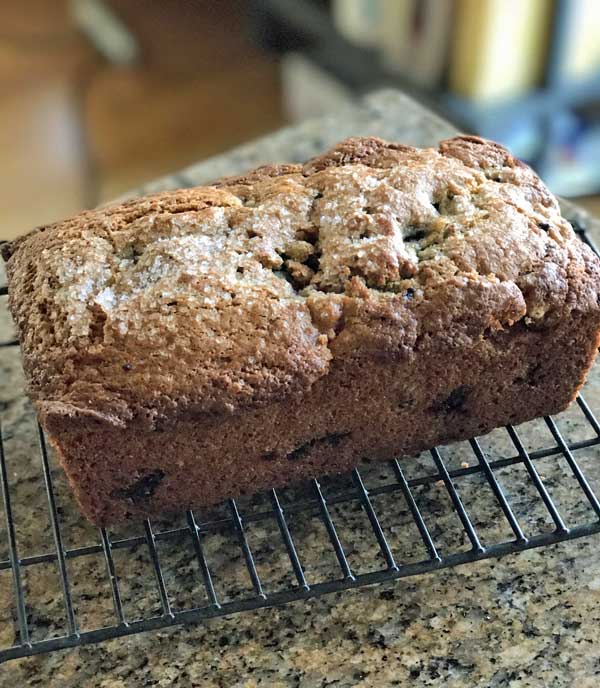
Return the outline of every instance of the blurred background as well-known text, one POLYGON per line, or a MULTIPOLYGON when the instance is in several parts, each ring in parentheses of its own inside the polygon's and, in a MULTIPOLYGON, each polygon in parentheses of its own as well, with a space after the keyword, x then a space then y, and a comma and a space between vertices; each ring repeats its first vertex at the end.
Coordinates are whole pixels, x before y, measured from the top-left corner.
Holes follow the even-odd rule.
POLYGON ((135 186, 288 124, 341 107, 365 93, 383 86, 400 88, 467 131, 499 140, 535 167, 556 194, 577 198, 593 212, 600 212, 600 0, 23 0, 0 3, 0 239, 12 238, 38 224, 55 220, 114 197, 135 186))

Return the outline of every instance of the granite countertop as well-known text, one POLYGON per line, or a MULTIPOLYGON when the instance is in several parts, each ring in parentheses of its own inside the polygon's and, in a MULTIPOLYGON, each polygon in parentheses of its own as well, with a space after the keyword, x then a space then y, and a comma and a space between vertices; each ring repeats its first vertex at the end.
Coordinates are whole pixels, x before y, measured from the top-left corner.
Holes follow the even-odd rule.
MULTIPOLYGON (((486 560, 385 584, 210 621, 196 626, 163 630, 1 664, 0 686, 60 686, 64 688, 162 686, 284 687, 359 686, 595 687, 600 684, 600 555, 597 535, 494 560, 486 560)), ((397 92, 377 92, 342 112, 287 129, 148 185, 143 191, 200 183, 268 162, 301 161, 348 135, 376 135, 416 145, 428 145, 454 133, 453 128, 397 92)), ((20 557, 29 556, 53 549, 32 413, 23 391, 18 349, 0 349, 0 408, 20 557)), ((111 598, 101 553, 68 561, 79 626, 85 629, 112 623, 111 598)), ((25 577, 29 619, 37 639, 65 632, 65 615, 55 564, 28 565, 25 577)), ((114 553, 126 609, 132 618, 157 609, 157 594, 146 547, 141 545, 114 553)), ((173 604, 184 606, 202 594, 197 568, 184 542, 160 542, 158 548, 173 604)), ((497 471, 525 531, 536 532, 552 528, 521 466, 497 471)), ((249 539, 261 564, 258 569, 268 589, 290 585, 290 569, 273 529, 266 522, 249 528, 249 539)), ((509 536, 486 484, 476 474, 458 487, 484 542, 509 536)), ((467 549, 442 485, 430 485, 417 492, 420 505, 433 516, 429 527, 440 548, 467 549)), ((563 458, 554 456, 536 463, 550 493, 564 512, 580 520, 592 520, 563 458)), ((231 580, 233 597, 249 587, 240 551, 224 534, 216 533, 207 540, 207 552, 218 590, 231 580)), ((373 539, 360 508, 333 510, 350 561, 357 570, 373 565, 373 539)), ((52 468, 65 547, 98 544, 98 533, 78 517, 60 469, 52 468)), ((397 498, 375 500, 387 533, 400 558, 417 556, 418 538, 397 498)), ((315 519, 293 521, 292 530, 309 576, 318 579, 331 564, 317 532, 315 519)), ((10 572, 0 569, 0 648, 15 642, 10 572)), ((576 406, 556 419, 568 440, 584 440, 591 432, 576 406)), ((599 449, 579 449, 575 455, 595 488, 600 487, 599 449)), ((554 444, 541 420, 521 427, 523 440, 529 448, 554 444)), ((496 431, 481 442, 492 459, 510 453, 504 431, 496 431)), ((600 411, 600 376, 594 371, 585 389, 589 406, 600 411)), ((454 466, 473 458, 461 444, 443 450, 445 459, 454 466)), ((4 303, 0 304, 0 341, 11 339, 11 327, 4 303)), ((374 467, 365 474, 369 485, 386 479, 384 467, 374 467)), ((114 539, 141 532, 136 525, 110 533, 114 539)), ((409 475, 427 470, 424 459, 406 466, 409 475)), ((0 561, 7 558, 6 530, 0 530, 0 561)), ((590 231, 598 240, 600 224, 590 221, 590 231)), ((565 211, 573 215, 578 210, 566 203, 565 211)), ((178 526, 158 523, 157 528, 178 526)))

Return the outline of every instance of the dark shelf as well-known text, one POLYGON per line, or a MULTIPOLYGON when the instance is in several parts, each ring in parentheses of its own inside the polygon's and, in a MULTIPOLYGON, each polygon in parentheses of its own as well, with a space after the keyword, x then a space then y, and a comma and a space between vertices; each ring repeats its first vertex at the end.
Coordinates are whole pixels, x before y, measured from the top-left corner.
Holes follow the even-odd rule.
MULTIPOLYGON (((327 11, 310 0, 253 0, 256 17, 270 17, 286 28, 294 48, 303 43, 303 52, 346 85, 359 93, 386 86, 399 88, 441 115, 454 121, 460 128, 482 133, 512 118, 537 117, 541 118, 561 109, 577 107, 594 100, 600 100, 600 75, 595 75, 578 83, 566 83, 558 74, 557 59, 551 59, 545 86, 513 99, 486 104, 479 104, 446 91, 436 92, 420 87, 409 80, 391 72, 382 65, 378 53, 352 44, 338 33, 327 11)), ((559 13, 564 11, 563 3, 559 3, 559 13)), ((565 44, 561 38, 560 45, 565 44)))

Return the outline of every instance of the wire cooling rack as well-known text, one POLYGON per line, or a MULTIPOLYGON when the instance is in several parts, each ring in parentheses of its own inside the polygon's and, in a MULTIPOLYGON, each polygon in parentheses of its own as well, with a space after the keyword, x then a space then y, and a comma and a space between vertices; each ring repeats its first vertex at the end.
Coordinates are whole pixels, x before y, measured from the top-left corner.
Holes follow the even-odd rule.
MULTIPOLYGON (((0 479, 6 525, 0 532, 0 661, 265 607, 436 570, 586 536, 600 531, 600 503, 593 485, 600 484, 600 426, 592 407, 581 395, 567 412, 519 426, 499 429, 481 438, 440 448, 411 459, 367 466, 344 476, 324 479, 238 501, 232 500, 206 513, 188 512, 171 521, 144 522, 127 526, 125 530, 95 529, 78 516, 63 477, 24 398, 5 405, 6 416, 0 439, 0 479)), ((585 386, 600 404, 600 373, 595 368, 585 386)), ((5 342, 2 354, 19 357, 16 342, 5 342)), ((579 236, 591 245, 584 228, 576 226, 579 236)))

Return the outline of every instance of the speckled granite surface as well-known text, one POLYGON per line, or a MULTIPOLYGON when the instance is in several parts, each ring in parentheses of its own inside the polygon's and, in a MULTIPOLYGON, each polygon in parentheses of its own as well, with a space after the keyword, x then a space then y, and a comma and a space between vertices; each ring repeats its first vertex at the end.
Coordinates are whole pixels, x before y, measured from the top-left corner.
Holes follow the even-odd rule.
MULTIPOLYGON (((595 687, 600 684, 600 569, 599 536, 419 576, 393 583, 210 621, 200 626, 156 632, 38 657, 16 660, 0 666, 0 686, 116 687, 163 686, 283 687, 364 686, 595 687)), ((451 128, 400 94, 385 91, 337 115, 282 132, 186 170, 181 177, 161 179, 153 189, 208 180, 265 162, 302 160, 349 134, 373 134, 419 145, 428 145, 454 132, 451 128)), ((18 350, 0 349, 0 408, 20 554, 23 558, 53 549, 31 410, 23 395, 18 350)), ((68 561, 78 622, 83 630, 113 623, 110 591, 101 553, 68 561)), ((65 632, 65 613, 55 564, 28 566, 24 581, 33 640, 65 632)), ((143 544, 114 553, 125 609, 130 619, 158 611, 158 599, 147 548, 143 544)), ((157 545, 172 603, 176 609, 204 603, 205 594, 185 535, 157 545)), ((206 551, 219 595, 234 598, 249 594, 251 587, 240 550, 230 532, 218 531, 206 537, 206 551)), ((333 515, 351 565, 358 573, 382 566, 365 514, 354 502, 333 508, 333 515)), ((441 554, 469 548, 443 487, 430 484, 414 491, 441 554)), ((268 592, 283 588, 294 580, 274 522, 263 521, 249 525, 249 540, 259 563, 258 570, 268 592)), ((478 474, 459 479, 458 489, 485 544, 510 538, 510 531, 488 487, 478 474)), ((336 561, 312 512, 291 518, 291 529, 310 583, 336 574, 336 561)), ((560 455, 536 461, 546 486, 570 524, 592 521, 594 517, 560 455)), ((393 494, 372 500, 396 556, 402 563, 425 557, 404 503, 393 494)), ((527 535, 553 528, 521 465, 499 470, 497 474, 527 535)), ((98 544, 98 533, 78 517, 59 468, 53 470, 65 547, 98 544)), ((0 648, 14 643, 12 586, 9 571, 0 569, 0 648)), ((576 442, 594 435, 576 406, 556 419, 567 440, 576 442)), ((600 489, 600 452, 594 447, 574 452, 594 488, 600 489)), ((529 449, 554 445, 542 421, 520 427, 521 437, 529 449)), ((491 459, 515 454, 503 430, 481 439, 491 459)), ((474 460, 467 447, 458 445, 442 450, 447 463, 454 467, 474 460)), ((600 411, 600 375, 594 372, 586 388, 586 398, 592 409, 600 411)), ((368 487, 390 482, 389 469, 373 466, 364 475, 368 487)), ((408 477, 434 472, 430 460, 425 457, 405 464, 408 477)), ((0 307, 0 340, 10 339, 10 325, 4 305, 0 307)), ((6 530, 0 530, 0 560, 7 559, 6 530)), ((241 504, 243 513, 264 507, 260 499, 241 504)), ((142 531, 133 526, 110 534, 116 539, 142 531)), ((336 482, 324 481, 325 490, 337 490, 336 482)), ((172 522, 155 524, 159 529, 181 525, 172 522)), ((590 228, 598 240, 598 224, 590 228)))

